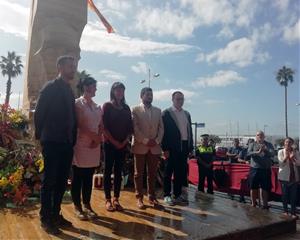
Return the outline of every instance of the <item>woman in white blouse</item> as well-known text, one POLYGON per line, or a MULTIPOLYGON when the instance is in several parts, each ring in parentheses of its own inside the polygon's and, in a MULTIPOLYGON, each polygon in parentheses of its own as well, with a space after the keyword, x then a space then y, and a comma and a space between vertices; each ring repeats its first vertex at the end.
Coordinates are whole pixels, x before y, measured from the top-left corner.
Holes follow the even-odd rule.
POLYGON ((76 99, 75 106, 78 129, 77 141, 74 148, 73 169, 73 175, 71 192, 73 203, 74 203, 76 216, 81 220, 88 220, 86 219, 96 217, 96 214, 91 207, 90 203, 92 190, 92 180, 95 169, 100 165, 100 145, 102 138, 102 111, 100 106, 95 103, 92 99, 95 95, 97 89, 96 87, 97 81, 90 77, 83 79, 81 79, 77 87, 83 94, 80 98, 76 99), (81 202, 83 202, 84 209, 82 209, 81 202))
POLYGON ((297 191, 298 186, 300 179, 299 173, 298 169, 300 165, 300 156, 299 151, 294 150, 292 147, 294 139, 287 137, 284 142, 284 149, 280 150, 278 153, 279 166, 279 170, 278 179, 280 180, 282 189, 282 197, 284 212, 285 215, 288 215, 288 203, 290 200, 291 208, 291 213, 292 217, 299 219, 297 215, 296 215, 297 191))

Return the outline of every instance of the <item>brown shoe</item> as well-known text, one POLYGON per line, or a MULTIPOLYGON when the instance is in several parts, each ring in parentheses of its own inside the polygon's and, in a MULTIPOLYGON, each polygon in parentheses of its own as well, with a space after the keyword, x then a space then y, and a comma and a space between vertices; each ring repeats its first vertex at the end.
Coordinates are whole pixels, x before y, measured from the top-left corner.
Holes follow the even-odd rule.
POLYGON ((145 206, 142 199, 138 199, 137 202, 137 207, 140 209, 145 209, 145 206))
POLYGON ((107 199, 105 205, 105 207, 107 211, 112 212, 115 210, 110 199, 107 199))
POLYGON ((124 208, 123 208, 119 202, 120 201, 116 198, 115 198, 112 203, 113 205, 114 210, 119 211, 123 211, 124 208))

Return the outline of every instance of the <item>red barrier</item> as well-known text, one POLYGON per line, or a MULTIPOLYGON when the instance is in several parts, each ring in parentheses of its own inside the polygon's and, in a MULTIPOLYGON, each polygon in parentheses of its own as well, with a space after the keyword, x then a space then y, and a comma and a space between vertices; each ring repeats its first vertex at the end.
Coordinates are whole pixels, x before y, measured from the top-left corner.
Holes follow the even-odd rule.
MULTIPOLYGON (((228 175, 228 180, 225 187, 219 188, 214 184, 214 189, 218 191, 230 193, 237 194, 249 195, 249 189, 247 181, 248 176, 250 168, 250 166, 246 164, 232 164, 228 162, 223 162, 223 166, 225 170, 228 175)), ((273 196, 280 196, 282 192, 281 193, 281 188, 280 184, 278 180, 278 167, 274 166, 272 169, 272 187, 271 192, 273 196)), ((192 184, 197 185, 198 183, 198 165, 196 159, 190 159, 189 162, 189 180, 192 184)), ((222 162, 216 160, 213 165, 214 170, 222 168, 222 162)))

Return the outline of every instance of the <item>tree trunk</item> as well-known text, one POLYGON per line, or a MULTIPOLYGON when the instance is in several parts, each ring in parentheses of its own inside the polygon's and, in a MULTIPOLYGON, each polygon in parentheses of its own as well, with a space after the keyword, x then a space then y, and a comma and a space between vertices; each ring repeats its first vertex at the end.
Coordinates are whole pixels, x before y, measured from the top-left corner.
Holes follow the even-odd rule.
POLYGON ((8 74, 8 79, 7 83, 6 92, 5 105, 9 105, 10 98, 11 92, 11 84, 12 84, 11 80, 11 76, 9 75, 8 74))
POLYGON ((285 86, 285 123, 286 137, 288 137, 288 123, 287 108, 287 86, 285 86))

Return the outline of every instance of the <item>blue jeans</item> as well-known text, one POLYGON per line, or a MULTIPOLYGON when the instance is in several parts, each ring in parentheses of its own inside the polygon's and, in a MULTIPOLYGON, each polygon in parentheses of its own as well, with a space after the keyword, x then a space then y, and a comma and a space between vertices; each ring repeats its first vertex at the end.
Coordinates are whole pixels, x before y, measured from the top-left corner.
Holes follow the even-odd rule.
POLYGON ((293 215, 297 214, 296 213, 297 193, 298 183, 293 183, 286 181, 279 181, 281 182, 282 192, 282 197, 283 207, 285 212, 288 212, 288 202, 290 202, 291 206, 291 214, 293 215))

